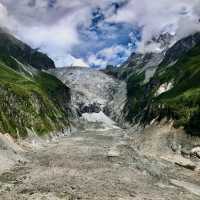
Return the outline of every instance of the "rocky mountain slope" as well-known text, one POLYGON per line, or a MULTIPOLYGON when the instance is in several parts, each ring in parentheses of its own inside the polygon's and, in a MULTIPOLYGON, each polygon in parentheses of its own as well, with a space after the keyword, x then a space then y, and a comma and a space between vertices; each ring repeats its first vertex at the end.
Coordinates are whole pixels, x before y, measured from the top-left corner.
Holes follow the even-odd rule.
POLYGON ((199 128, 200 86, 200 33, 196 33, 177 42, 165 52, 157 54, 153 53, 143 54, 133 54, 125 64, 118 68, 113 70, 112 68, 106 70, 106 73, 112 74, 121 79, 125 79, 127 82, 127 94, 128 98, 125 111, 126 117, 129 121, 137 123, 137 122, 148 123, 154 119, 160 120, 164 118, 173 119, 175 123, 175 127, 183 127, 192 134, 199 135, 200 126, 199 128))
POLYGON ((133 52, 126 62, 121 65, 120 67, 116 68, 117 67, 108 66, 104 71, 108 74, 113 75, 119 79, 122 80, 128 80, 128 78, 133 74, 138 73, 144 73, 145 75, 145 82, 148 82, 152 77, 156 71, 158 66, 162 62, 165 57, 165 54, 175 41, 173 40, 175 40, 174 36, 168 33, 162 33, 160 34, 155 36, 145 44, 148 50, 144 50, 139 52, 133 52), (155 50, 155 46, 157 46, 158 50, 155 50), (154 47, 154 50, 151 49, 154 47))
POLYGON ((72 100, 72 104, 75 108, 75 112, 80 116, 86 113, 100 113, 109 116, 116 121, 122 123, 123 119, 122 111, 123 111, 126 100, 126 83, 113 78, 100 71, 88 68, 78 67, 65 67, 67 68, 52 69, 48 71, 57 77, 71 89, 72 100))
POLYGON ((7 132, 11 134, 15 137, 19 136, 26 136, 30 130, 31 131, 41 134, 62 130, 69 125, 68 119, 69 111, 70 91, 64 84, 53 76, 52 76, 37 69, 46 69, 55 67, 53 61, 45 55, 32 49, 9 34, 1 30, 0 33, 0 132, 7 132))

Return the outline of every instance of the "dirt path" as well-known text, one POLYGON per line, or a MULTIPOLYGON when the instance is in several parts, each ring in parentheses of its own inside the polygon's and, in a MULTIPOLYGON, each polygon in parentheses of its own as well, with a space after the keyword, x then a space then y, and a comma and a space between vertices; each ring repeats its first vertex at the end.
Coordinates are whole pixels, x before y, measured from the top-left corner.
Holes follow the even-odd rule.
POLYGON ((142 156, 136 151, 128 146, 122 130, 111 130, 107 131, 91 131, 83 132, 72 137, 60 138, 59 141, 48 144, 43 148, 36 151, 31 151, 26 155, 30 161, 26 164, 17 166, 12 171, 5 173, 0 176, 0 200, 68 200, 78 199, 89 200, 165 200, 199 200, 200 196, 182 187, 176 186, 170 183, 171 179, 190 181, 191 175, 190 171, 185 171, 183 176, 179 168, 173 167, 170 163, 158 161, 152 158, 142 156))

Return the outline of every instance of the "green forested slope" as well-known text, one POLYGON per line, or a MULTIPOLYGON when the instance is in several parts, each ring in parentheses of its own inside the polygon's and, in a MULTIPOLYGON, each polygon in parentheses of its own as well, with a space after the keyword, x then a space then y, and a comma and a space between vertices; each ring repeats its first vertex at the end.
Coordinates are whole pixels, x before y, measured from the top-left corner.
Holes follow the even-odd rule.
POLYGON ((69 88, 64 85, 63 83, 53 76, 39 70, 44 64, 44 69, 51 67, 48 63, 53 64, 52 60, 40 53, 35 52, 35 55, 45 56, 41 59, 33 56, 31 62, 26 56, 31 52, 26 52, 26 48, 21 48, 28 46, 9 35, 7 37, 5 33, 0 34, 0 47, 3 46, 0 51, 0 132, 7 132, 17 137, 17 132, 22 136, 27 136, 27 129, 33 129, 38 134, 45 134, 54 131, 64 130, 63 129, 69 126, 69 114, 70 92, 69 88), (16 51, 12 50, 12 47, 17 50, 16 51), (39 63, 39 67, 37 67, 36 63, 39 63), (7 38, 6 43, 5 42, 5 37, 7 38), (7 47, 10 50, 6 50, 7 47))
MULTIPOLYGON (((157 71, 147 84, 145 81, 145 72, 137 73, 133 72, 127 81, 128 99, 126 107, 127 119, 130 121, 148 123, 153 119, 157 118, 159 120, 164 118, 173 119, 176 127, 184 127, 188 133, 195 135, 200 135, 200 42, 198 42, 192 46, 190 50, 179 52, 177 57, 176 54, 175 56, 177 48, 172 48, 171 52, 166 54, 164 61, 157 67, 157 71), (158 93, 161 87, 167 87, 168 85, 172 85, 162 93, 158 93), (174 59, 169 62, 165 62, 169 60, 168 55, 173 55, 174 59)), ((181 40, 175 47, 183 48, 186 44, 181 40), (184 45, 180 45, 181 41, 184 45)), ((188 41, 187 37, 186 41, 188 41)))

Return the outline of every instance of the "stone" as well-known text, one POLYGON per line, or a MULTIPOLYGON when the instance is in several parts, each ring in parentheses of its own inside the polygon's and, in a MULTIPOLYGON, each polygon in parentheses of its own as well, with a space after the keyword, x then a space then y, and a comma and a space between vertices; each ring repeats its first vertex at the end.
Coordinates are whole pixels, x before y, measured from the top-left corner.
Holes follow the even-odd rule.
POLYGON ((199 158, 200 158, 200 147, 196 147, 192 149, 190 153, 191 156, 195 156, 199 158))
POLYGON ((182 158, 177 159, 175 162, 175 164, 180 166, 194 171, 196 167, 196 164, 194 163, 190 160, 182 157, 182 158))
POLYGON ((108 152, 107 157, 119 157, 120 155, 119 151, 115 148, 112 149, 108 152))

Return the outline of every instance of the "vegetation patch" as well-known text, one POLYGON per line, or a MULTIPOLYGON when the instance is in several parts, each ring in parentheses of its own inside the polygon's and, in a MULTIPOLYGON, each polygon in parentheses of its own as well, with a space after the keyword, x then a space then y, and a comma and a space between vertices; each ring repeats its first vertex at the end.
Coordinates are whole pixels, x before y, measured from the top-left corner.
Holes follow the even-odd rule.
POLYGON ((200 103, 200 45, 197 45, 188 52, 183 56, 172 66, 168 65, 161 64, 155 74, 153 78, 146 84, 144 84, 144 74, 133 74, 128 80, 128 96, 127 107, 126 111, 128 112, 127 118, 130 122, 134 119, 138 119, 145 123, 149 123, 153 118, 161 119, 165 117, 174 119, 176 127, 183 127, 190 133, 195 135, 199 135, 200 131, 199 125, 200 121, 199 119, 200 103), (158 96, 155 95, 159 87, 163 84, 173 82, 173 86, 169 91, 164 92, 158 96))
POLYGON ((0 128, 0 132, 8 132, 17 138, 17 132, 19 132, 23 138, 27 135, 27 129, 33 129, 39 134, 44 134, 48 133, 52 131, 61 130, 67 126, 69 126, 69 109, 68 105, 70 100, 70 96, 69 89, 60 81, 54 77, 50 75, 32 68, 22 64, 11 57, 7 58, 3 57, 0 62, 0 128), (26 73, 23 72, 23 68, 27 69, 26 73))

